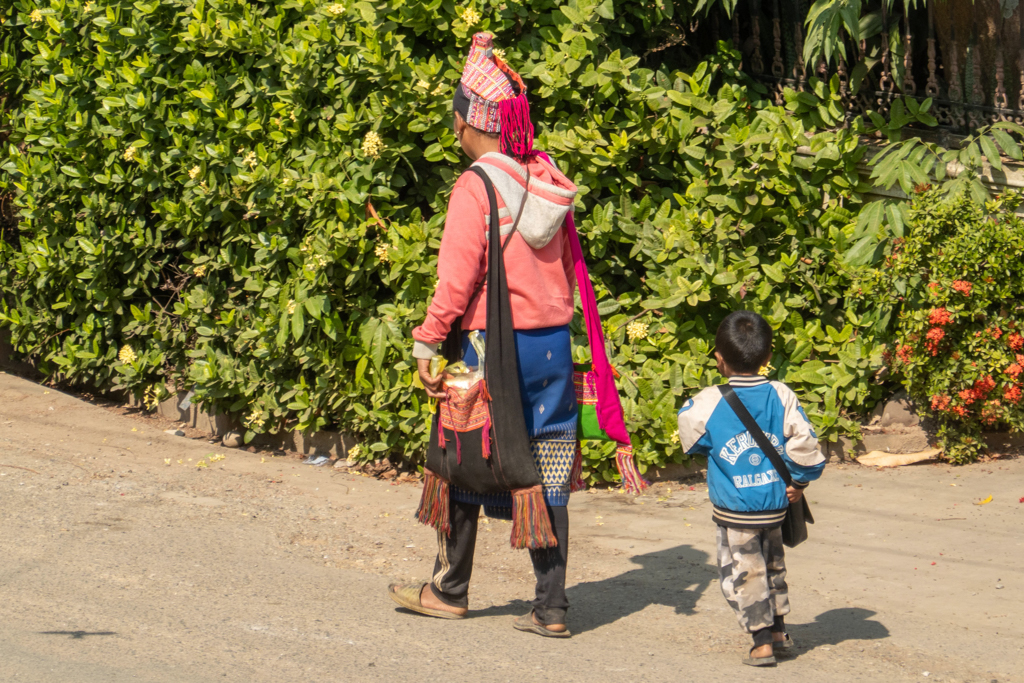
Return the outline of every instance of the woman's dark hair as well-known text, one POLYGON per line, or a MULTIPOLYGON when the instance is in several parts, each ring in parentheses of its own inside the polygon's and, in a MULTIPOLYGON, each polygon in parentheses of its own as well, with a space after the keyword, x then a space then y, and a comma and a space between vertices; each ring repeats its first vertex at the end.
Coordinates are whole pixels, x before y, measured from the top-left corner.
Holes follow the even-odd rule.
POLYGON ((719 325, 716 335, 716 349, 731 369, 744 374, 755 374, 770 358, 773 336, 773 330, 764 318, 752 311, 735 311, 727 316, 719 325))

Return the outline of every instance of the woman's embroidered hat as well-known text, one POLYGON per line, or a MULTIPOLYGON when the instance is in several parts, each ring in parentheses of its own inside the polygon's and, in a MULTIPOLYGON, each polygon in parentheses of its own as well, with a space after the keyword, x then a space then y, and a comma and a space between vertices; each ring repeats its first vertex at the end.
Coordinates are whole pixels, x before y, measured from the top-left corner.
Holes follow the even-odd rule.
POLYGON ((532 153, 533 131, 526 94, 526 87, 520 76, 507 65, 494 51, 493 36, 487 33, 476 33, 473 39, 460 82, 456 89, 453 107, 469 125, 479 130, 490 133, 500 133, 501 152, 507 155, 522 158, 532 153))

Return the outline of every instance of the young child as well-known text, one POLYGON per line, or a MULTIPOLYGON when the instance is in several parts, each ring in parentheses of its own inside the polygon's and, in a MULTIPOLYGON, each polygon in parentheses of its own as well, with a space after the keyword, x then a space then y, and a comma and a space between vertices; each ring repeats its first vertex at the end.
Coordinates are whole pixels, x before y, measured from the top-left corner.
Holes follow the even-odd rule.
POLYGON ((718 559, 722 592, 738 616, 740 626, 753 636, 754 645, 743 663, 754 666, 775 665, 774 652, 794 647, 784 627, 784 617, 789 611, 781 525, 790 502, 798 502, 809 482, 819 477, 826 463, 814 431, 794 392, 782 383, 759 376, 772 357, 772 329, 762 317, 750 311, 736 311, 727 316, 717 329, 715 354, 719 370, 771 442, 784 445, 782 456, 795 485, 788 488, 716 386, 707 388, 685 403, 678 415, 679 435, 684 451, 707 456, 707 478, 717 530, 718 559))

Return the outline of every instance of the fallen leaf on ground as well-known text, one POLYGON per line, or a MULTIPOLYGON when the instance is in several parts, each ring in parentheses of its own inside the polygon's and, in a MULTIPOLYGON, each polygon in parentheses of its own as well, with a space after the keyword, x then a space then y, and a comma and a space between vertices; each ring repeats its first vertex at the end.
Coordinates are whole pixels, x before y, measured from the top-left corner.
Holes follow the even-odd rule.
POLYGON ((989 503, 993 501, 993 496, 991 495, 986 498, 982 500, 975 503, 977 505, 984 505, 989 503))
POLYGON ((921 452, 905 454, 890 453, 882 451, 872 451, 857 458, 858 463, 864 465, 880 467, 891 467, 907 465, 925 461, 937 459, 942 450, 940 449, 929 449, 921 452))

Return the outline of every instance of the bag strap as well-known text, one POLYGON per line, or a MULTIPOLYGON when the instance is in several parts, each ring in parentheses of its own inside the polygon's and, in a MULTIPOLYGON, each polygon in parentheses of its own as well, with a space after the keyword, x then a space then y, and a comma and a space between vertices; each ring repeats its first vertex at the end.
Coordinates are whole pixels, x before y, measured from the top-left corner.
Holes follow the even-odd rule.
MULTIPOLYGON (((520 221, 523 215, 528 195, 530 175, 527 171, 526 188, 526 192, 511 230, 502 243, 501 253, 503 257, 513 235, 517 232, 520 221)), ((494 192, 493 183, 487 175, 485 171, 473 164, 468 170, 473 172, 480 177, 483 182, 490 201, 494 192)), ((483 288, 486 278, 479 281, 469 299, 470 303, 474 300, 483 288)), ((497 210, 496 197, 493 197, 494 201, 490 202, 490 210, 492 215, 497 215, 497 210)))
MULTIPOLYGON (((463 316, 459 316, 454 322, 442 347, 442 355, 451 363, 457 362, 462 357, 461 340, 461 324, 463 316)), ((498 212, 496 197, 492 182, 483 170, 473 165, 467 169, 480 177, 484 185, 488 198, 491 223, 488 227, 489 235, 493 232, 493 224, 497 222, 498 228, 497 232, 500 236, 500 219, 498 212)), ((502 256, 512 236, 516 232, 525 204, 525 199, 512 229, 502 246, 501 252, 502 256)), ((484 277, 479 280, 469 298, 467 302, 471 302, 478 296, 487 280, 487 274, 485 271, 484 277)))
MULTIPOLYGON (((509 291, 504 264, 496 191, 493 184, 482 170, 471 166, 470 170, 480 176, 488 196, 490 215, 488 251, 486 318, 487 350, 483 370, 490 399, 492 450, 492 471, 497 482, 508 489, 512 488, 503 466, 505 462, 533 462, 530 442, 521 397, 518 362, 509 291)), ((536 475, 536 483, 540 484, 540 474, 536 475)))
POLYGON ((785 483, 787 487, 793 486, 792 477, 784 461, 761 427, 756 422, 730 385, 726 384, 718 386, 724 398, 748 431, 753 437, 758 446, 769 459, 785 483))

